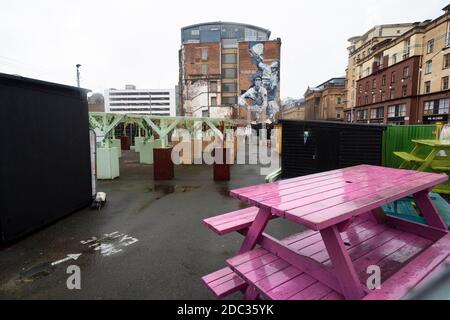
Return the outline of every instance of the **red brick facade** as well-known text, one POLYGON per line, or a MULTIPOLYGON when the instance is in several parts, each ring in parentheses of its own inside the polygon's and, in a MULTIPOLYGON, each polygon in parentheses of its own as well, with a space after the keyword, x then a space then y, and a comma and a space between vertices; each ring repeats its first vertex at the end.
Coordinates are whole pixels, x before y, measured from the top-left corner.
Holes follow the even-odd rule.
POLYGON ((418 92, 420 57, 414 56, 385 69, 385 60, 379 68, 373 68, 374 72, 370 76, 360 79, 357 83, 356 107, 354 111, 354 120, 358 122, 412 124, 417 124, 421 117, 418 108, 419 103, 418 92), (382 112, 372 112, 373 109, 381 110, 383 108, 382 112))

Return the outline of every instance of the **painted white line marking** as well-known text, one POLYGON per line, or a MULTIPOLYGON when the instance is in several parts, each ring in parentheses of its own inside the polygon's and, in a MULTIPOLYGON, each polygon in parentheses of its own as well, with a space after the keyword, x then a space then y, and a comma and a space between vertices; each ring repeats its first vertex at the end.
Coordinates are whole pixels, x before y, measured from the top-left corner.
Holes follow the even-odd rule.
POLYGON ((66 258, 56 261, 50 264, 53 265, 51 266, 57 265, 64 262, 71 260, 76 260, 83 254, 79 253, 81 254, 68 254, 66 258))

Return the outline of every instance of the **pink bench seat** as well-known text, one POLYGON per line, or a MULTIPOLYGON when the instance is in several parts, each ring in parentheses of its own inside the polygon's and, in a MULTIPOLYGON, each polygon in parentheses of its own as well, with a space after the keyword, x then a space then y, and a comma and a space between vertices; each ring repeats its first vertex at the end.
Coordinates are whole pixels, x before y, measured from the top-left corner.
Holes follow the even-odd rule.
MULTIPOLYGON (((259 211, 259 208, 254 207, 250 207, 245 209, 239 210, 214 217, 208 218, 203 221, 206 226, 219 235, 225 235, 237 231, 242 231, 250 227, 259 211)), ((215 296, 220 299, 241 290, 247 286, 244 280, 231 270, 231 269, 227 267, 202 277, 202 281, 215 296)))
POLYGON ((342 300, 342 296, 328 287, 294 266, 291 265, 282 259, 264 249, 260 248, 227 260, 227 263, 243 278, 254 286, 263 298, 274 300, 319 300, 323 299, 342 300))
POLYGON ((381 290, 378 290, 371 293, 364 298, 366 300, 395 300, 400 299, 406 295, 408 291, 430 280, 442 269, 443 265, 450 260, 450 233, 438 241, 412 260, 400 271, 383 283, 381 290))
POLYGON ((221 299, 238 291, 244 290, 247 286, 246 282, 229 268, 227 267, 217 271, 203 277, 202 278, 203 282, 217 298, 221 299))
MULTIPOLYGON (((426 254, 433 241, 429 239, 381 224, 366 218, 360 217, 341 235, 363 288, 369 293, 366 283, 368 277, 367 268, 372 265, 380 266, 383 287, 390 283, 391 277, 397 275, 413 259, 426 254)), ((267 248, 259 248, 230 259, 226 261, 232 270, 257 289, 262 296, 268 299, 284 300, 289 299, 299 300, 322 299, 342 299, 342 295, 323 283, 315 279, 314 275, 305 273, 300 265, 295 265, 272 253, 267 248)), ((324 266, 326 270, 332 271, 332 265, 324 243, 319 232, 308 231, 288 238, 281 242, 292 251, 316 261, 324 266)))
MULTIPOLYGON (((236 231, 240 231, 249 228, 255 219, 260 209, 256 207, 250 207, 245 209, 239 210, 214 217, 208 218, 203 221, 206 226, 216 233, 222 236, 236 231)), ((274 215, 273 218, 277 218, 274 215)))

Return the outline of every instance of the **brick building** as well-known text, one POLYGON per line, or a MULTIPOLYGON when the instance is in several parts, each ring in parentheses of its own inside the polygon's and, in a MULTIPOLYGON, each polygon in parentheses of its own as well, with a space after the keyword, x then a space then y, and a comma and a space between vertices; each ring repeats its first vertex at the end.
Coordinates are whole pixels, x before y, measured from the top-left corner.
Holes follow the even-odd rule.
MULTIPOLYGON (((247 92, 253 85, 254 78, 259 75, 267 87, 273 77, 278 76, 275 86, 271 85, 272 91, 271 97, 280 105, 279 86, 280 52, 281 40, 269 40, 271 31, 259 27, 243 24, 223 22, 215 22, 194 25, 182 28, 181 33, 182 46, 179 52, 179 114, 197 117, 246 118, 248 108, 239 108, 239 97, 247 92)), ((253 102, 245 100, 250 104, 253 102)))
POLYGON ((404 29, 399 29, 397 34, 374 42, 373 39, 365 43, 360 43, 359 47, 354 44, 360 40, 351 39, 353 45, 350 49, 349 66, 347 70, 347 96, 345 114, 346 121, 351 122, 375 123, 412 124, 426 124, 449 121, 450 90, 449 86, 450 68, 450 5, 443 9, 445 13, 434 20, 428 20, 411 24, 403 24, 404 29), (355 70, 360 70, 356 80, 354 78, 355 70), (353 62, 358 63, 359 67, 355 69, 353 62), (363 49, 367 53, 362 57, 363 49))

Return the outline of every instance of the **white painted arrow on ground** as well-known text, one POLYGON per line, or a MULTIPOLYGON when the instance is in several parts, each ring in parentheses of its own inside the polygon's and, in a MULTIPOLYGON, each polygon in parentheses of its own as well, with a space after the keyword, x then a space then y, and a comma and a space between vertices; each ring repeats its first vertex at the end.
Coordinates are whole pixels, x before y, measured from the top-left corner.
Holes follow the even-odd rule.
POLYGON ((66 258, 56 261, 51 264, 52 266, 71 260, 76 260, 83 254, 68 254, 66 258))

